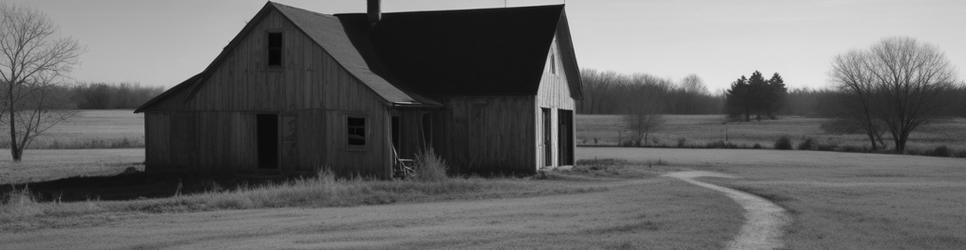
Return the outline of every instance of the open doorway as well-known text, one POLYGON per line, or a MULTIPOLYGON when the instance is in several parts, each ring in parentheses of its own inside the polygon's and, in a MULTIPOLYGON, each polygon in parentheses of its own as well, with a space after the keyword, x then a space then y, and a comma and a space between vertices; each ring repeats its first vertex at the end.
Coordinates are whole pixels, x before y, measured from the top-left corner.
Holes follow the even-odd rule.
POLYGON ((543 152, 544 166, 552 166, 552 127, 551 112, 549 108, 541 108, 543 125, 542 126, 543 133, 542 134, 542 144, 543 152))
POLYGON ((558 162, 558 166, 564 166, 573 165, 574 157, 574 136, 573 132, 574 130, 573 123, 574 119, 572 110, 564 110, 560 109, 558 116, 558 145, 559 143, 558 152, 559 159, 558 162))
POLYGON ((258 165, 259 169, 277 169, 279 161, 279 140, 278 115, 274 114, 260 114, 256 116, 257 143, 258 165))

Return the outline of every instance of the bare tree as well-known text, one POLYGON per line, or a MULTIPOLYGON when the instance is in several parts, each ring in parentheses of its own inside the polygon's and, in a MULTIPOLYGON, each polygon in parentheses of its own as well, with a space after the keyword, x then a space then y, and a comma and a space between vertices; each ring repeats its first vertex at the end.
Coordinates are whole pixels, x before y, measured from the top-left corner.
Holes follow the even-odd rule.
POLYGON ((956 81, 954 70, 945 56, 937 47, 919 42, 912 38, 887 38, 872 46, 869 50, 853 51, 837 57, 833 64, 832 76, 853 101, 861 106, 861 113, 871 142, 875 131, 875 120, 881 121, 892 136, 896 152, 904 152, 909 135, 919 126, 928 122, 941 111, 941 106, 945 104, 944 91, 951 89, 956 81))
POLYGON ((0 3, 0 76, 2 104, 4 123, 9 130, 10 149, 13 161, 20 161, 24 150, 32 140, 57 123, 65 120, 74 113, 64 110, 63 103, 64 99, 54 95, 54 88, 64 76, 76 63, 81 48, 74 39, 56 37, 57 28, 44 14, 38 11, 10 4, 0 3))
MULTIPOLYGON (((649 135, 658 130, 664 125, 665 121, 661 113, 663 109, 662 103, 659 97, 661 92, 656 90, 669 88, 672 86, 666 85, 654 85, 655 90, 649 91, 639 92, 637 97, 633 99, 629 106, 631 113, 625 116, 625 123, 628 129, 632 131, 632 135, 633 141, 630 143, 634 146, 644 146, 649 144, 649 135)), ((640 75, 636 77, 647 77, 649 76, 640 75)))
POLYGON ((703 81, 697 74, 691 74, 682 79, 680 84, 680 88, 686 93, 700 95, 706 95, 709 93, 707 87, 703 81))

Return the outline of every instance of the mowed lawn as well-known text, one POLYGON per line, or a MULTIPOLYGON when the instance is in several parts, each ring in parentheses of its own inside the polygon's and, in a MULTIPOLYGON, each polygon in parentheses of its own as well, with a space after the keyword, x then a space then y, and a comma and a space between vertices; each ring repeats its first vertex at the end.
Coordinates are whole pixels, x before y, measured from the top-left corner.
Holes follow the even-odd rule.
MULTIPOLYGON (((747 122, 726 122, 725 115, 664 115, 665 124, 651 135, 651 144, 674 147, 681 143, 687 146, 703 146, 709 143, 719 141, 726 141, 745 147, 751 147, 756 143, 766 148, 771 148, 777 139, 783 136, 790 136, 794 146, 808 137, 814 139, 816 143, 825 144, 861 146, 868 146, 867 137, 861 134, 826 134, 821 128, 821 124, 829 121, 829 118, 803 117, 782 117, 778 120, 767 120, 747 122)), ((908 148, 915 150, 926 150, 945 145, 954 150, 966 150, 966 118, 955 118, 934 121, 923 126, 913 132, 910 137, 908 148)), ((631 132, 625 128, 624 115, 577 115, 577 140, 580 145, 617 145, 620 139, 628 140, 631 132)), ((891 136, 886 134, 884 139, 891 146, 891 136)))
POLYGON ((705 178, 705 180, 752 193, 773 201, 789 210, 794 222, 786 229, 785 244, 790 249, 966 249, 966 159, 913 156, 804 151, 697 149, 615 148, 578 148, 578 159, 611 158, 638 162, 665 161, 674 168, 716 171, 744 177, 740 179, 705 178))

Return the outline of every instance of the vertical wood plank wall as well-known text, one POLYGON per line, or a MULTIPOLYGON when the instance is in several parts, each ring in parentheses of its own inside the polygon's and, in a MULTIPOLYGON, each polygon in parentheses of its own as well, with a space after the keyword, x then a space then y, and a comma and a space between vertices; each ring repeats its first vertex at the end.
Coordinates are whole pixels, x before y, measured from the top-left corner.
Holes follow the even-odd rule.
MULTIPOLYGON (((149 110, 146 115, 147 164, 148 171, 160 171, 187 163, 173 161, 175 154, 190 154, 197 159, 189 163, 198 171, 255 170, 257 166, 255 115, 260 114, 278 114, 281 122, 286 120, 293 124, 279 124, 281 136, 295 134, 295 149, 279 153, 280 157, 296 158, 294 166, 286 165, 283 170, 311 170, 324 165, 341 174, 357 174, 387 177, 390 170, 388 132, 389 109, 375 93, 347 72, 329 55, 279 13, 272 11, 243 38, 209 76, 182 110, 149 110), (364 150, 348 151, 346 139, 346 114, 359 115, 367 118, 367 143, 364 150), (192 122, 197 134, 196 152, 176 152, 176 144, 193 143, 170 141, 173 133, 185 133, 172 128, 172 124, 178 124, 180 117, 194 117, 192 122), (283 32, 283 66, 272 68, 267 66, 267 32, 283 32)), ((162 104, 161 107, 178 106, 162 104)), ((286 148, 280 143, 280 151, 286 148)), ((292 162, 285 158, 280 162, 292 162)))
MULTIPOLYGON (((559 165, 559 150, 557 146, 559 142, 558 120, 559 114, 558 110, 575 110, 575 104, 574 100, 571 96, 567 78, 565 73, 564 73, 560 50, 555 36, 546 60, 547 61, 536 98, 536 105, 531 108, 534 112, 536 133, 536 138, 528 144, 535 145, 536 153, 536 167, 538 168, 547 165, 555 167, 559 165), (540 108, 549 108, 551 119, 551 156, 551 164, 545 164, 543 154, 545 149, 543 143, 544 130, 543 125, 543 119, 540 112, 540 108), (551 63, 556 64, 556 74, 551 72, 551 63)), ((571 135, 575 135, 575 128, 571 127, 572 131, 571 135)), ((575 148, 571 148, 570 152, 575 152, 575 148)), ((573 142, 577 138, 571 138, 573 142)))
POLYGON ((534 96, 487 96, 485 97, 453 97, 444 101, 445 108, 434 115, 434 145, 442 145, 434 148, 456 171, 503 172, 532 173, 536 170, 534 161, 535 157, 531 142, 535 140, 534 113, 534 96))

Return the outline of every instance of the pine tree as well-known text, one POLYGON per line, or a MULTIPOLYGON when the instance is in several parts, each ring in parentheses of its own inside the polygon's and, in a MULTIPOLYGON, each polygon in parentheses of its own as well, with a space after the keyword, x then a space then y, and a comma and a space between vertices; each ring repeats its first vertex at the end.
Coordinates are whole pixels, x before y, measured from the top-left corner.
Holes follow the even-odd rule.
POLYGON ((767 87, 769 93, 768 98, 768 110, 767 115, 772 119, 776 119, 776 114, 784 105, 787 94, 787 89, 781 76, 776 72, 768 81, 768 89, 767 87))
POLYGON ((749 121, 751 112, 750 91, 748 80, 745 76, 740 76, 742 77, 733 82, 730 89, 726 93, 726 112, 732 117, 738 117, 742 115, 744 116, 745 121, 749 121))
POLYGON ((768 104, 767 102, 769 94, 767 83, 760 72, 756 70, 748 80, 748 86, 750 90, 749 96, 746 97, 751 107, 751 112, 756 115, 756 119, 760 121, 762 114, 767 112, 768 108, 768 104))

